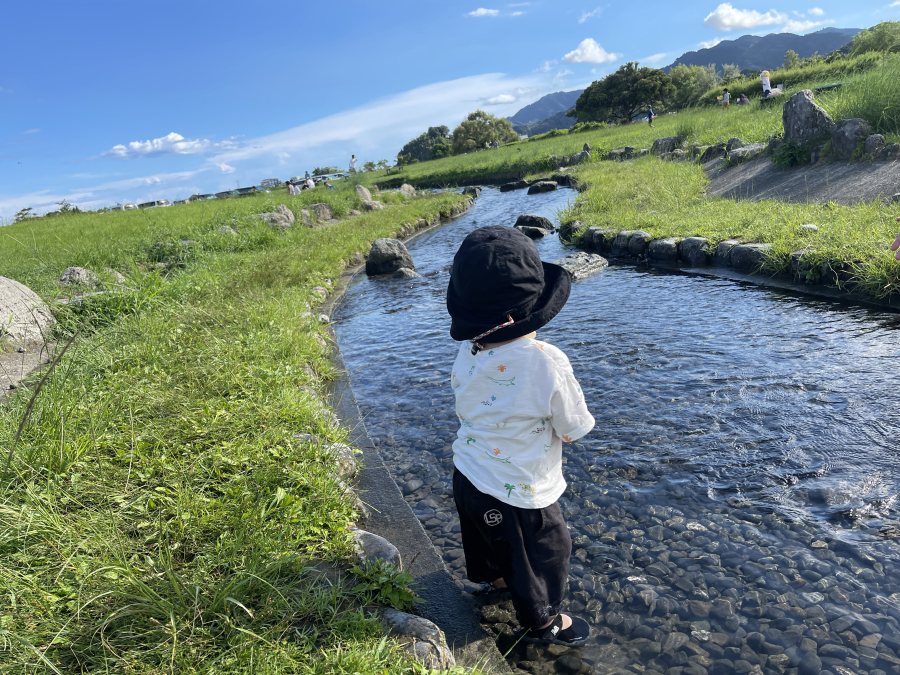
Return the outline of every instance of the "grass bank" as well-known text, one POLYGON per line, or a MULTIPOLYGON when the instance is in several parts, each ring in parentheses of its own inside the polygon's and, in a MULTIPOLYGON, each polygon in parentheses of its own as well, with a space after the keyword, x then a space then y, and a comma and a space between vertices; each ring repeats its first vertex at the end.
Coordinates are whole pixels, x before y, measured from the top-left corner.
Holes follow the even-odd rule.
POLYGON ((900 264, 888 249, 897 234, 896 206, 879 201, 851 206, 784 203, 777 201, 748 202, 706 197, 703 193, 708 181, 701 167, 693 163, 665 162, 649 157, 629 162, 600 162, 579 169, 579 180, 585 188, 575 205, 559 216, 561 221, 581 220, 589 226, 621 230, 644 230, 655 238, 700 236, 708 238, 713 247, 719 242, 729 239, 772 244, 772 252, 764 261, 762 271, 771 274, 792 274, 792 252, 803 251, 803 273, 809 281, 819 281, 824 263, 841 272, 841 282, 850 290, 860 291, 879 299, 900 293, 900 264), (818 231, 812 232, 799 228, 808 223, 817 224, 818 231))
MULTIPOLYGON (((405 223, 448 210, 460 195, 439 195, 413 200, 316 230, 299 226, 282 233, 240 217, 288 200, 271 196, 142 212, 63 217, 0 228, 0 274, 32 283, 47 297, 55 293, 55 277, 67 265, 110 266, 131 274, 127 291, 94 297, 59 311, 58 338, 75 340, 38 397, 23 426, 30 392, 23 391, 0 410, 0 592, 0 671, 7 673, 280 673, 411 673, 415 668, 364 609, 377 591, 353 591, 354 583, 320 571, 328 566, 346 567, 351 553, 348 525, 355 517, 351 503, 333 474, 334 462, 322 445, 296 438, 302 431, 337 443, 347 438, 322 399, 323 386, 332 375, 326 331, 306 314, 319 300, 310 289, 338 276, 344 261, 375 238, 392 234, 405 223), (197 240, 166 276, 140 269, 157 258, 153 243, 183 238, 197 240), (223 223, 239 231, 238 236, 217 233, 223 223)), ((296 214, 305 200, 330 201, 339 215, 356 204, 350 190, 297 197, 290 203, 296 214)))

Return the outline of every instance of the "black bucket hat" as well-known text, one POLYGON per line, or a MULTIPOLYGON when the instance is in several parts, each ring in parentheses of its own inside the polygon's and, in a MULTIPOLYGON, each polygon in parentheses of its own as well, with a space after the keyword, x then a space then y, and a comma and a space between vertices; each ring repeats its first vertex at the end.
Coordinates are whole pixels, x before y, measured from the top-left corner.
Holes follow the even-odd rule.
POLYGON ((490 342, 501 342, 521 337, 546 325, 564 306, 570 294, 571 280, 569 273, 560 266, 541 261, 537 248, 531 239, 514 228, 502 226, 486 226, 473 231, 465 239, 454 257, 447 294, 447 308, 452 320, 449 334, 456 341, 470 340, 508 321, 510 315, 515 323, 490 334, 490 342))

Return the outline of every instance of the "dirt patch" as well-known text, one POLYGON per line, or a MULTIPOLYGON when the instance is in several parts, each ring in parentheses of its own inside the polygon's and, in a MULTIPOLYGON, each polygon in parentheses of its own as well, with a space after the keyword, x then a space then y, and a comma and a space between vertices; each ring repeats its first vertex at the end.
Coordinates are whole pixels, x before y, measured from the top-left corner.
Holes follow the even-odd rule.
POLYGON ((736 167, 726 168, 721 158, 709 163, 704 167, 712 181, 707 189, 707 195, 752 201, 772 199, 798 203, 815 203, 824 204, 830 201, 846 205, 880 198, 887 200, 900 191, 900 162, 836 162, 785 169, 778 168, 766 157, 736 167))

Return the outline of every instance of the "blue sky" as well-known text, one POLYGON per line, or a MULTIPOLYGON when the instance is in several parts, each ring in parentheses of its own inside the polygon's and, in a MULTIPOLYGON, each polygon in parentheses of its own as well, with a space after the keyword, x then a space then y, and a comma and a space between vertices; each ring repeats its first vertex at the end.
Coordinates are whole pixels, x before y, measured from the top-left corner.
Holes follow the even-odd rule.
POLYGON ((467 112, 480 108, 505 117, 547 93, 583 87, 630 60, 663 67, 685 52, 748 33, 809 32, 824 26, 867 27, 885 19, 900 19, 900 1, 767 0, 774 5, 737 1, 556 2, 428 2, 405 0, 268 3, 263 11, 258 3, 140 0, 6 3, 0 22, 0 220, 28 205, 44 212, 62 198, 86 208, 166 197, 172 201, 192 194, 255 184, 267 177, 287 178, 326 163, 346 167, 352 152, 362 160, 392 159, 403 143, 433 125, 456 126, 467 112))

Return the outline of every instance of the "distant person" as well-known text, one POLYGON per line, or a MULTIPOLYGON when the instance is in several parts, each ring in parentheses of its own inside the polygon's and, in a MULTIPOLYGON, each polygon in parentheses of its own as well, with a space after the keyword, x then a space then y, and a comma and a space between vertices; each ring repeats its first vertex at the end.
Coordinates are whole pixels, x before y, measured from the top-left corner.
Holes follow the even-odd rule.
POLYGON ((738 99, 738 104, 745 105, 750 103, 749 98, 745 95, 747 94, 742 94, 738 99))
POLYGON ((293 181, 289 180, 287 184, 288 191, 289 195, 294 195, 295 193, 295 185, 293 181))
POLYGON ((769 93, 771 89, 770 79, 770 75, 769 71, 765 70, 761 74, 760 79, 763 89, 763 93, 764 97, 768 97, 769 93))
POLYGON ((351 154, 350 167, 350 172, 352 173, 356 173, 357 171, 357 167, 358 161, 355 155, 356 154, 352 155, 351 154))
POLYGON ((726 87, 723 92, 722 99, 722 104, 723 110, 728 110, 730 106, 731 94, 726 87))
POLYGON ((313 178, 309 178, 308 180, 307 178, 306 184, 308 189, 314 189, 315 187, 315 182, 311 179, 313 178))
POLYGON ((655 116, 655 114, 651 106, 648 107, 647 117, 649 125, 649 127, 654 128, 653 125, 653 120, 655 116))
POLYGON ((306 171, 305 172, 305 179, 309 179, 310 178, 310 174, 308 170, 306 171))
POLYGON ((325 187, 329 189, 334 190, 336 189, 333 185, 326 181, 325 180, 324 185, 325 187))

